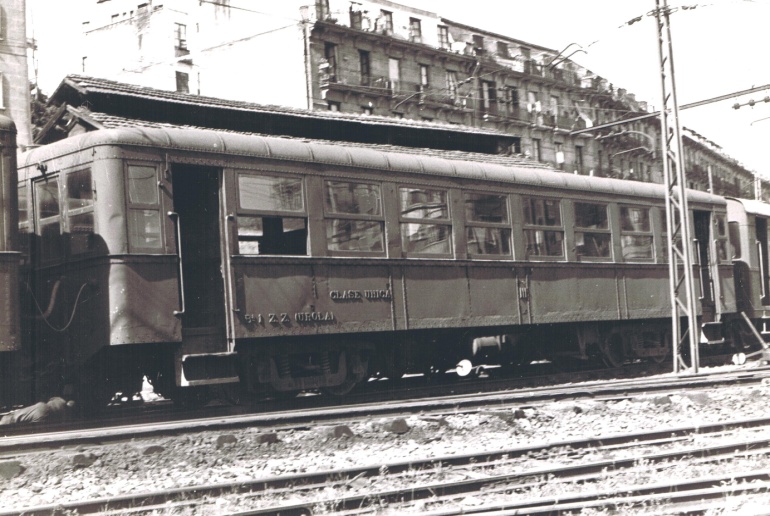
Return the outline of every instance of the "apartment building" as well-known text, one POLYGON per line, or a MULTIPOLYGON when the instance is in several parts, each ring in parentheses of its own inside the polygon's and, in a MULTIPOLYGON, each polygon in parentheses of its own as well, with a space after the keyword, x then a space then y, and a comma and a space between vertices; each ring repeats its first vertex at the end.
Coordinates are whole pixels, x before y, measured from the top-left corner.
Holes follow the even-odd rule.
MULTIPOLYGON (((514 135, 512 147, 500 150, 550 164, 566 172, 657 182, 663 182, 659 119, 649 115, 647 103, 576 62, 579 47, 552 49, 453 21, 436 14, 387 0, 327 0, 274 2, 267 7, 243 0, 94 0, 93 10, 85 12, 83 68, 78 73, 150 87, 256 103, 435 122, 514 135), (635 118, 636 122, 585 132, 581 131, 622 118, 635 118)), ((684 139, 689 187, 733 195, 754 196, 755 175, 696 133, 687 133, 684 139)))

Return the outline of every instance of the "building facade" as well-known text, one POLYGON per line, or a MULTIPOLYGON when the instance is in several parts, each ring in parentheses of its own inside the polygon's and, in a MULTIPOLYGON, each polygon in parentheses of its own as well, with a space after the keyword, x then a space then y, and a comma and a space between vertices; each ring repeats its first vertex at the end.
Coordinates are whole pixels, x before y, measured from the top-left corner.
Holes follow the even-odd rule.
MULTIPOLYGON (((571 173, 663 182, 659 118, 649 114, 647 104, 572 60, 581 48, 551 49, 449 20, 437 14, 385 0, 326 0, 277 2, 264 12, 246 0, 96 0, 91 11, 85 12, 83 74, 157 88, 250 102, 453 124, 515 135, 515 143, 501 152, 523 155, 571 173), (578 132, 627 117, 637 121, 585 132, 578 132)), ((757 190, 755 174, 692 131, 684 137, 688 182, 691 188, 752 198, 757 190)))
POLYGON ((31 128, 30 87, 27 58, 27 49, 26 24, 25 13, 26 9, 25 0, 0 0, 0 113, 13 119, 17 129, 17 145, 22 148, 32 143, 31 128))

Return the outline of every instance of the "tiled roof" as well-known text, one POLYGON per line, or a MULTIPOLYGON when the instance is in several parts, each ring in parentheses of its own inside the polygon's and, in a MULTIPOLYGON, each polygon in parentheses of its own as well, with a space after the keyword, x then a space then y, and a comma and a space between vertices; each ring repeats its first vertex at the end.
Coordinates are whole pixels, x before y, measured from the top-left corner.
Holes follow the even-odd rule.
MULTIPOLYGON (((451 151, 426 148, 416 148, 392 145, 342 142, 295 137, 285 137, 293 140, 323 144, 367 148, 388 152, 395 152, 425 156, 431 156, 454 160, 497 164, 553 171, 552 167, 545 163, 537 162, 519 155, 499 155, 458 151, 451 151)), ((104 129, 127 128, 172 128, 211 129, 202 127, 186 126, 125 118, 98 112, 91 112, 84 108, 71 109, 72 113, 82 117, 90 122, 95 122, 104 129)), ((260 135, 265 136, 278 137, 275 135, 260 135)), ((240 133, 244 134, 258 134, 256 133, 240 133)))
POLYGON ((317 111, 273 105, 266 105, 176 92, 135 85, 104 79, 73 74, 67 76, 53 94, 51 99, 55 99, 64 86, 70 86, 85 96, 90 92, 108 94, 118 94, 130 97, 157 100, 174 103, 193 105, 197 107, 206 107, 267 114, 287 115, 302 118, 310 118, 318 120, 336 120, 356 122, 361 124, 384 125, 419 128, 486 135, 512 137, 511 134, 500 131, 432 121, 413 120, 373 115, 325 111, 317 111))

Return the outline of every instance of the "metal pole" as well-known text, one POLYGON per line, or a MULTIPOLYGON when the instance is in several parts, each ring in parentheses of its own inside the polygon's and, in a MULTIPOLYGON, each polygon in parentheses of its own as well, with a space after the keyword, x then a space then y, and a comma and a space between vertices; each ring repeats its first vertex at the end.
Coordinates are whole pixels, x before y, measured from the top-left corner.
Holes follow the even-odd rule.
POLYGON ((685 337, 689 338, 692 365, 690 370, 697 374, 699 362, 698 350, 700 333, 698 325, 694 286, 692 248, 693 243, 687 198, 681 130, 678 114, 679 109, 676 95, 669 11, 666 0, 657 0, 655 10, 660 68, 662 103, 660 114, 664 173, 666 185, 666 211, 672 319, 673 370, 677 374, 682 366, 681 347, 685 337), (687 326, 683 335, 681 325, 684 319, 687 326))

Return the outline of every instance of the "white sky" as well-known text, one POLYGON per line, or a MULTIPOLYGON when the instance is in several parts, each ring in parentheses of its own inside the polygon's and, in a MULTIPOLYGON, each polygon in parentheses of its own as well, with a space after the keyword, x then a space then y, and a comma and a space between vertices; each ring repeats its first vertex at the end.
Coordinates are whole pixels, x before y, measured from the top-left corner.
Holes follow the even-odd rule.
MULTIPOLYGON (((434 12, 448 19, 558 50, 577 42, 586 52, 573 54, 573 60, 656 107, 661 105, 657 47, 654 17, 646 16, 655 6, 654 0, 399 0, 404 4, 434 12), (625 23, 639 16, 643 18, 632 26, 625 23)), ((698 6, 694 9, 680 10, 671 16, 672 35, 678 100, 681 105, 770 83, 770 71, 767 54, 770 48, 770 0, 668 0, 671 7, 698 6)), ((725 152, 770 179, 770 165, 764 151, 770 136, 770 103, 760 102, 770 93, 769 89, 739 98, 681 112, 682 123, 723 147, 725 152), (756 106, 733 110, 731 105, 752 99, 758 102, 756 106)), ((32 18, 39 49, 41 89, 49 95, 66 74, 80 72, 80 57, 75 43, 79 40, 84 5, 94 4, 96 0, 26 0, 32 18)), ((255 8, 270 13, 276 0, 252 0, 255 8)), ((579 47, 572 46, 566 55, 579 47)))

